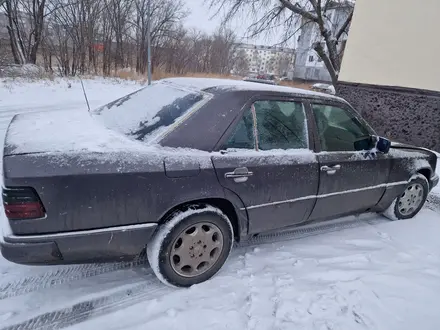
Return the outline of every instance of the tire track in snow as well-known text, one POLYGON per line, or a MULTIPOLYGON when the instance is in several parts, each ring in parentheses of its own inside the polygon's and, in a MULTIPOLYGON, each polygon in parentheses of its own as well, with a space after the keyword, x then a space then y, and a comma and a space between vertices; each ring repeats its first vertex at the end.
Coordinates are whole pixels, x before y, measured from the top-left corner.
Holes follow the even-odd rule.
POLYGON ((428 195, 427 204, 426 202, 426 207, 438 213, 440 213, 440 194, 434 193, 432 193, 428 195))
POLYGON ((46 313, 40 315, 20 323, 5 327, 0 329, 1 330, 53 330, 65 328, 82 322, 92 317, 97 317, 128 307, 145 300, 160 296, 167 293, 172 289, 163 285, 150 273, 148 278, 141 284, 136 285, 130 289, 123 289, 107 296, 97 298, 81 302, 73 305, 69 307, 46 313))
POLYGON ((30 293, 35 291, 52 288, 53 287, 70 282, 88 278, 111 272, 137 267, 148 264, 147 259, 137 259, 137 260, 129 262, 102 264, 85 264, 77 265, 44 273, 38 276, 31 276, 19 279, 15 281, 4 284, 0 286, 0 300, 30 293))
POLYGON ((247 319, 246 326, 246 330, 251 330, 255 329, 256 325, 255 324, 256 320, 254 318, 253 305, 256 298, 255 294, 253 290, 253 280, 250 276, 249 280, 248 287, 249 294, 246 296, 246 309, 245 307, 246 312, 245 312, 247 319))
MULTIPOLYGON (((239 273, 242 277, 246 278, 246 284, 248 293, 245 298, 244 312, 246 319, 246 330, 250 330, 255 328, 255 323, 254 325, 255 320, 253 318, 253 300, 255 299, 255 295, 253 291, 253 277, 251 273, 249 273, 248 266, 248 260, 250 256, 250 252, 245 252, 242 256, 238 257, 243 260, 242 261, 243 268, 239 273)), ((244 252, 247 250, 243 248, 244 252)))
POLYGON ((276 313, 278 307, 277 296, 277 286, 271 274, 267 274, 259 281, 258 286, 255 282, 255 279, 253 274, 247 270, 247 266, 248 260, 250 260, 260 251, 259 248, 254 248, 252 253, 249 252, 245 253, 243 262, 245 270, 245 276, 247 279, 247 289, 248 293, 245 298, 245 315, 247 319, 246 326, 246 330, 263 329, 274 329, 274 316, 276 313))
MULTIPOLYGON (((150 270, 146 274, 147 278, 143 283, 135 285, 132 289, 124 289, 109 295, 76 303, 69 307, 42 314, 20 323, 1 328, 0 330, 39 330, 60 329, 80 323, 89 319, 107 314, 136 304, 146 299, 150 300, 161 295, 168 293, 171 289, 159 283, 150 270)), ((17 281, 6 287, 6 295, 10 297, 41 289, 45 289, 74 280, 78 280, 112 271, 124 269, 141 265, 148 264, 144 258, 133 262, 103 265, 81 265, 63 270, 46 273, 36 278, 29 277, 17 281), (65 278, 59 276, 67 276, 65 278)), ((251 245, 276 242, 284 240, 301 238, 346 229, 386 222, 389 220, 368 218, 362 219, 357 219, 335 223, 333 222, 315 225, 272 235, 260 236, 256 239, 236 245, 235 254, 241 254, 251 245)), ((249 283, 250 293, 246 298, 247 329, 253 329, 260 320, 255 319, 259 314, 258 297, 259 289, 254 287, 251 276, 249 276, 249 283)), ((276 314, 278 307, 276 290, 272 292, 273 308, 270 312, 276 314)), ((244 266, 248 263, 244 254, 244 266)), ((248 275, 244 269, 242 275, 248 275)), ((0 293, 4 290, 2 286, 0 293)))

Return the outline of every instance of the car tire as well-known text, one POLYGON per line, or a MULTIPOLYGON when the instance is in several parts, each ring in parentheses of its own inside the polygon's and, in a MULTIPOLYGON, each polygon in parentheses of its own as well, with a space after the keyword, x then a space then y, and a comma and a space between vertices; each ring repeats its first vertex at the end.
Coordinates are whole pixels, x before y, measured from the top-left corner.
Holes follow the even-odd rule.
POLYGON ((152 240, 147 246, 147 255, 149 263, 155 274, 164 284, 175 287, 188 287, 208 280, 218 272, 227 259, 233 246, 234 234, 230 220, 221 210, 209 205, 193 205, 184 210, 174 212, 163 225, 159 226, 153 236, 152 240))
POLYGON ((419 213, 426 201, 429 191, 429 183, 425 176, 421 174, 415 174, 409 181, 406 187, 404 192, 394 200, 392 204, 384 211, 383 215, 392 220, 401 220, 408 219, 412 218, 419 213))

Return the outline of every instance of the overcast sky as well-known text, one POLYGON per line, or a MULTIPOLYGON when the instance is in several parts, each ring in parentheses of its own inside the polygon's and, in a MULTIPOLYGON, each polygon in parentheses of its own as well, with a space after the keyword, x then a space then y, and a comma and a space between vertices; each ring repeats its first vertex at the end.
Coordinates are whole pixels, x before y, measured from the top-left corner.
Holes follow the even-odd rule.
MULTIPOLYGON (((215 13, 215 9, 209 9, 209 4, 202 0, 185 0, 187 8, 192 12, 185 21, 185 25, 189 27, 194 27, 201 30, 211 33, 215 31, 221 23, 221 16, 216 16, 211 19, 211 18, 215 13)), ((232 27, 236 33, 239 38, 244 37, 246 31, 247 25, 239 22, 236 20, 232 23, 232 27)))
MULTIPOLYGON (((187 6, 191 13, 185 22, 185 26, 189 27, 193 27, 204 31, 210 33, 214 32, 221 22, 221 17, 217 16, 212 19, 210 19, 215 13, 215 9, 209 9, 209 5, 203 0, 185 0, 187 6)), ((238 38, 242 38, 242 42, 254 44, 259 44, 271 46, 279 42, 280 37, 278 38, 269 38, 262 36, 254 40, 244 38, 248 27, 252 22, 248 21, 243 17, 239 19, 235 19, 232 23, 230 27, 237 35, 238 38)))

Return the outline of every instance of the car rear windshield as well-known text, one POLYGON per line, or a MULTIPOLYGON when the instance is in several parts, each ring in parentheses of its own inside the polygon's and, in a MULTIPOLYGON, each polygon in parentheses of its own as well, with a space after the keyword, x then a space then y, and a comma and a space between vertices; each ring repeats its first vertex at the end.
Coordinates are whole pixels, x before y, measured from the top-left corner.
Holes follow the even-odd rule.
POLYGON ((92 116, 99 120, 108 128, 124 134, 129 137, 140 141, 149 142, 154 140, 159 136, 170 128, 174 124, 178 122, 188 114, 206 100, 206 94, 200 92, 188 90, 181 87, 165 83, 155 83, 130 94, 129 94, 95 110, 91 111, 92 116))

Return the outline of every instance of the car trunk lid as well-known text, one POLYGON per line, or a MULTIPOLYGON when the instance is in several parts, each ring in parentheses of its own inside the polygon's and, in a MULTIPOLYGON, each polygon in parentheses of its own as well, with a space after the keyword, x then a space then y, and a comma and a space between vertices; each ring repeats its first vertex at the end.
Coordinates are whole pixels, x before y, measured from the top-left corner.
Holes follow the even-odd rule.
POLYGON ((66 152, 79 151, 98 152, 122 150, 126 150, 134 147, 139 148, 140 144, 116 132, 109 130, 96 121, 85 111, 50 111, 45 112, 26 114, 21 114, 14 116, 7 130, 4 147, 4 156, 41 153, 50 152, 66 152))

